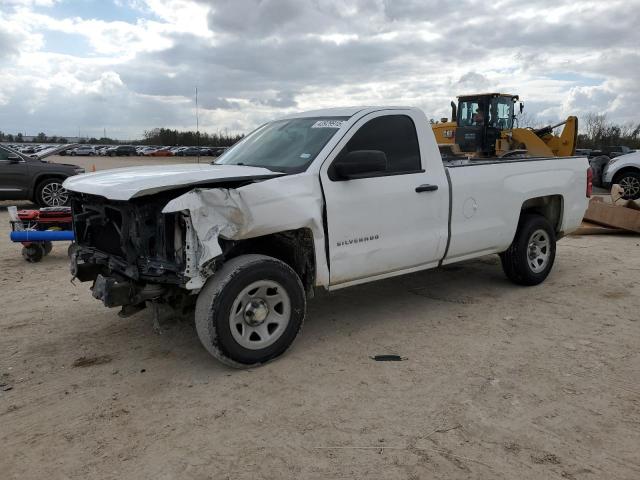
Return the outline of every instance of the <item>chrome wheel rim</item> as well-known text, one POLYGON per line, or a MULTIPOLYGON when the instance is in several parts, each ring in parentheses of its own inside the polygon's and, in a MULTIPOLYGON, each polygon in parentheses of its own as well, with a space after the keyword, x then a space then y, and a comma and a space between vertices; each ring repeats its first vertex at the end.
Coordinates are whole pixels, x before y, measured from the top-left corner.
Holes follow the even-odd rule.
POLYGON ((48 206, 62 206, 66 204, 68 200, 68 194, 67 190, 63 187, 61 183, 49 183, 43 187, 41 194, 42 199, 44 203, 48 206))
POLYGON ((546 268, 549 262, 550 254, 550 248, 551 242, 548 233, 544 230, 540 229, 535 231, 531 236, 528 243, 528 263, 531 270, 535 273, 540 273, 546 268))
POLYGON ((261 280, 252 283, 242 290, 236 298, 230 311, 229 322, 231 333, 236 342, 243 347, 252 350, 257 350, 265 348, 273 344, 281 337, 289 323, 291 312, 291 301, 283 286, 273 280, 261 280))
POLYGON ((629 176, 621 179, 619 184, 624 190, 624 194, 625 198, 631 198, 640 195, 640 179, 635 177, 629 176))

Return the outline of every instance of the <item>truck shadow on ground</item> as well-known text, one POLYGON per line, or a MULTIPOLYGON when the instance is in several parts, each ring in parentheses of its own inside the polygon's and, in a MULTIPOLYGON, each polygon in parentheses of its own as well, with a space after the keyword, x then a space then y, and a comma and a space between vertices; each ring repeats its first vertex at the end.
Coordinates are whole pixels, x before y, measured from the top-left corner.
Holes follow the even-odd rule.
MULTIPOLYGON (((389 323, 388 329, 394 329, 393 323, 416 317, 416 312, 448 311, 453 316, 462 309, 492 302, 504 292, 519 288, 512 285, 503 277, 497 257, 485 257, 478 260, 358 286, 335 292, 319 294, 308 303, 307 320, 292 349, 299 361, 304 361, 308 348, 316 344, 320 338, 326 343, 344 339, 345 329, 365 338, 370 337, 370 332, 389 323)), ((191 369, 195 371, 206 370, 212 373, 216 371, 229 373, 234 371, 214 361, 201 346, 192 320, 179 320, 168 318, 162 320, 162 334, 153 333, 153 318, 150 308, 130 318, 122 319, 116 317, 117 309, 106 310, 99 302, 95 300, 94 313, 106 321, 104 327, 83 334, 105 345, 117 346, 117 356, 126 357, 132 355, 145 357, 169 358, 185 365, 174 367, 191 369)), ((78 295, 90 295, 88 283, 83 283, 88 289, 78 295)), ((309 362, 313 359, 313 353, 309 353, 309 362)))
MULTIPOLYGON (((308 303, 307 319, 300 335, 286 356, 295 355, 296 361, 312 363, 317 354, 318 342, 340 349, 347 333, 354 341, 368 342, 372 337, 405 330, 407 335, 413 335, 409 326, 418 322, 428 326, 434 321, 452 322, 447 329, 449 334, 469 335, 464 323, 455 323, 456 315, 468 310, 490 305, 503 295, 508 295, 519 289, 504 278, 497 256, 488 256, 480 259, 442 268, 379 281, 329 293, 320 293, 308 303)), ((41 338, 27 347, 41 356, 54 358, 64 351, 84 353, 75 356, 96 357, 109 356, 114 359, 113 369, 132 363, 146 369, 152 363, 156 368, 171 363, 171 368, 207 375, 229 374, 234 371, 213 360, 200 344, 192 319, 162 318, 162 334, 154 332, 152 311, 148 308, 130 318, 118 318, 118 308, 107 309, 98 301, 91 298, 90 283, 77 282, 69 289, 71 307, 59 312, 49 311, 52 324, 65 320, 68 326, 63 334, 55 338, 41 338)), ((29 265, 30 277, 44 281, 49 277, 51 271, 59 271, 67 282, 68 262, 65 245, 55 245, 53 253, 38 264, 29 265)), ((15 260, 9 261, 14 268, 24 262, 17 247, 15 260)), ((397 343, 402 344, 402 333, 394 336, 397 343)), ((69 363, 78 359, 68 358, 69 363)))

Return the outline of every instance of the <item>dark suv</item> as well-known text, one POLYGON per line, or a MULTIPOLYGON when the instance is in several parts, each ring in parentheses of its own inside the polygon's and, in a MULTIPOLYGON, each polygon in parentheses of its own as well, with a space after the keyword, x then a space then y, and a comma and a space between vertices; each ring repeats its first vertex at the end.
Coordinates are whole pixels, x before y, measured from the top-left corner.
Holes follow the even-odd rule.
POLYGON ((137 154, 136 148, 134 146, 126 145, 121 145, 114 147, 110 148, 106 153, 106 155, 111 156, 136 156, 137 154))
POLYGON ((0 146, 0 200, 30 200, 42 207, 63 206, 68 205, 69 199, 67 192, 62 186, 63 181, 68 177, 85 172, 83 168, 75 165, 55 163, 49 163, 43 160, 21 154, 4 146, 0 146))
POLYGON ((191 146, 179 151, 175 155, 182 156, 201 156, 206 154, 198 147, 191 146))
POLYGON ((608 156, 612 158, 634 152, 634 150, 626 146, 603 146, 602 149, 603 154, 608 156))

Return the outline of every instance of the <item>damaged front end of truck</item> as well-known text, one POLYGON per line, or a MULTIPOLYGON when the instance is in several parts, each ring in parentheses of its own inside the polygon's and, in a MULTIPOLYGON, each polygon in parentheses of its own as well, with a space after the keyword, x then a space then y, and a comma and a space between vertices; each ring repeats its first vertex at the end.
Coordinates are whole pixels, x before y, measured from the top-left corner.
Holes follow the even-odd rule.
POLYGON ((322 243, 321 206, 318 188, 308 181, 287 182, 287 176, 269 180, 251 178, 194 188, 182 187, 124 200, 115 200, 84 192, 70 191, 76 241, 71 254, 71 272, 74 278, 83 282, 92 282, 92 295, 109 307, 121 307, 120 316, 130 316, 151 304, 170 308, 176 314, 187 315, 194 306, 196 295, 208 279, 230 258, 247 252, 267 253, 288 263, 299 275, 310 293, 316 279, 314 246, 316 238, 322 243))
POLYGON ((184 300, 181 289, 188 280, 184 275, 185 254, 184 219, 178 214, 165 215, 160 212, 168 199, 163 194, 131 201, 115 201, 96 196, 76 192, 72 196, 72 209, 74 221, 75 244, 72 250, 71 274, 82 282, 93 281, 92 291, 95 298, 102 300, 107 307, 123 307, 122 314, 126 316, 143 309, 147 300, 161 300, 177 307, 184 300))

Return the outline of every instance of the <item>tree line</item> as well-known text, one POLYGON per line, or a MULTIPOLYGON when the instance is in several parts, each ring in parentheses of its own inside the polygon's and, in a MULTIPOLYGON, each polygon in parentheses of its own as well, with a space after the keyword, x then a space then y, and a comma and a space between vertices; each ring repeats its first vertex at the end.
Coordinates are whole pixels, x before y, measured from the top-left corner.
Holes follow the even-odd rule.
MULTIPOLYGON (((578 136, 578 148, 586 148, 599 149, 607 146, 624 145, 634 149, 640 149, 640 123, 617 124, 608 120, 605 114, 590 113, 579 119, 580 128, 582 132, 578 136)), ((130 144, 188 146, 200 145, 205 146, 230 146, 243 138, 245 134, 229 134, 225 132, 218 132, 213 134, 164 128, 155 128, 144 132, 142 140, 130 141, 122 141, 106 137, 81 139, 78 143, 97 144, 130 144)), ((33 140, 38 143, 69 143, 67 138, 56 136, 47 136, 44 132, 40 132, 33 140)), ((0 141, 21 143, 25 141, 22 132, 15 135, 0 132, 0 141)), ((519 127, 541 127, 525 114, 520 117, 519 127)))
MULTIPOLYGON (((78 143, 110 145, 124 144, 143 145, 202 146, 231 146, 239 140, 243 138, 245 134, 229 134, 225 132, 219 132, 212 134, 190 131, 181 131, 173 129, 161 128, 144 131, 143 140, 123 141, 106 137, 97 138, 93 137, 80 139, 78 143)), ((33 142, 40 143, 55 143, 64 144, 69 143, 68 138, 60 136, 48 136, 44 132, 40 132, 34 137, 33 142)), ((22 143, 26 142, 22 133, 12 134, 6 134, 0 130, 0 142, 9 142, 22 143)))
POLYGON ((636 124, 631 123, 623 124, 618 124, 608 121, 605 114, 597 114, 591 113, 584 116, 582 128, 583 132, 578 135, 578 146, 581 148, 587 148, 598 149, 609 146, 614 146, 623 145, 633 149, 640 149, 640 123, 636 124))
POLYGON ((231 146, 244 137, 244 134, 239 134, 217 133, 212 134, 190 131, 182 131, 163 128, 156 128, 154 129, 145 131, 143 135, 143 139, 140 143, 148 145, 166 145, 195 146, 199 145, 206 146, 231 146))

